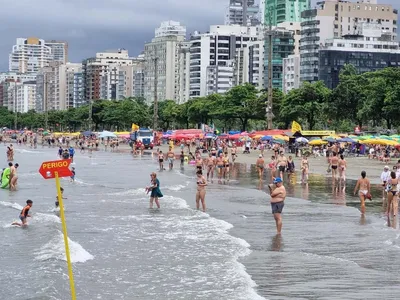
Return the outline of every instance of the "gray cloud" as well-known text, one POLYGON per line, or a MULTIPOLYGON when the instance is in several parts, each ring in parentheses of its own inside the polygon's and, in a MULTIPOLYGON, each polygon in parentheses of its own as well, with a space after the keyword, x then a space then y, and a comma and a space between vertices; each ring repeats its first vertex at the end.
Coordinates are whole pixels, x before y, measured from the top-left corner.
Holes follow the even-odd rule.
MULTIPOLYGON (((229 0, 116 0, 108 1, 86 0, 14 0, 8 1, 0 0, 0 6, 4 8, 0 10, 0 19, 4 25, 0 27, 0 35, 2 39, 0 46, 0 71, 8 70, 8 55, 17 37, 23 37, 34 36, 45 39, 56 39, 69 41, 69 61, 78 62, 85 58, 94 56, 96 52, 108 49, 123 48, 128 49, 131 55, 137 55, 141 52, 146 41, 150 41, 154 34, 154 29, 159 26, 161 21, 170 20, 178 21, 187 26, 188 34, 195 30, 206 31, 211 24, 222 24, 224 20, 225 10, 229 0)), ((391 4, 399 7, 398 0, 382 0, 381 3, 391 4)))
POLYGON ((85 58, 94 56, 96 52, 108 49, 123 48, 128 49, 131 55, 138 55, 142 50, 146 41, 150 41, 154 34, 154 30, 162 21, 171 20, 179 21, 186 26, 189 33, 195 30, 206 31, 210 24, 223 24, 225 10, 228 0, 203 0, 199 1, 187 0, 116 0, 108 1, 86 0, 20 0, 7 2, 7 10, 0 10, 0 18, 6 26, 0 27, 0 35, 2 39, 0 46, 0 71, 8 70, 8 55, 17 37, 23 37, 34 36, 45 39, 67 40, 69 44, 69 61, 78 62, 85 58))

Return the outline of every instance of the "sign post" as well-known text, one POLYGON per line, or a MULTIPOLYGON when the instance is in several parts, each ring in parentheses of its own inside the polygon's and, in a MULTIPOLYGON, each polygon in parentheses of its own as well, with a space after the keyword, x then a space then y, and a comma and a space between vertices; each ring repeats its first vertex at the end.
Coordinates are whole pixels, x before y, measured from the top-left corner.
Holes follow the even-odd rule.
POLYGON ((72 176, 72 172, 69 168, 71 160, 62 160, 43 162, 38 172, 46 179, 50 179, 55 178, 56 184, 57 194, 60 210, 60 215, 62 223, 62 227, 64 239, 65 249, 68 268, 69 278, 70 283, 71 295, 72 300, 76 300, 76 294, 75 290, 73 272, 69 248, 67 229, 64 211, 63 199, 62 196, 60 182, 60 177, 68 177, 72 176))

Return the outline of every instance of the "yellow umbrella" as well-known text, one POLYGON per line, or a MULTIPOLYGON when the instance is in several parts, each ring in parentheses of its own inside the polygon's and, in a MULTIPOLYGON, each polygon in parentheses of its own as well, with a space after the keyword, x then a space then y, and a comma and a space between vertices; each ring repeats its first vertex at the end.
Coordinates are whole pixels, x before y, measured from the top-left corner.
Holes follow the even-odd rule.
POLYGON ((329 143, 327 142, 322 140, 316 139, 317 140, 313 140, 308 143, 308 144, 313 146, 316 145, 324 145, 329 143))
POLYGON ((396 141, 381 139, 369 139, 365 140, 359 142, 363 144, 378 145, 390 145, 394 146, 398 144, 396 141))
POLYGON ((256 134, 258 135, 253 136, 253 139, 259 139, 263 137, 265 135, 256 134))
POLYGON ((288 141, 289 141, 289 137, 288 136, 280 135, 273 135, 273 139, 288 141))

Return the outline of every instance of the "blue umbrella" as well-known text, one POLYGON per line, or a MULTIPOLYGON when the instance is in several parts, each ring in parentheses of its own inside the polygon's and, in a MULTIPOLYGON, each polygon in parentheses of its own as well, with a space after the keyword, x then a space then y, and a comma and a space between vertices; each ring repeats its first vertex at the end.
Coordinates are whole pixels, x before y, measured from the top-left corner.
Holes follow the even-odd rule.
POLYGON ((348 137, 346 137, 344 138, 338 139, 338 142, 355 143, 356 143, 356 141, 348 137))
POLYGON ((273 139, 273 137, 271 136, 266 136, 268 135, 264 136, 261 138, 261 141, 269 141, 273 139))
POLYGON ((93 134, 92 131, 86 131, 81 133, 83 134, 82 135, 86 136, 84 137, 91 136, 93 134))
POLYGON ((332 138, 324 138, 325 141, 332 143, 336 142, 336 139, 332 138))
POLYGON ((241 131, 237 131, 233 130, 228 132, 229 135, 233 135, 241 133, 241 131))

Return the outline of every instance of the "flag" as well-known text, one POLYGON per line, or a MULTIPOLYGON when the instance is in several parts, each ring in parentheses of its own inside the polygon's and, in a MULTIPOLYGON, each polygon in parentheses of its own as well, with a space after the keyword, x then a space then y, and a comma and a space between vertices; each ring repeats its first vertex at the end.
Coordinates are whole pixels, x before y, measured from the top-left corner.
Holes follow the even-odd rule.
POLYGON ((292 133, 299 132, 303 131, 302 130, 300 124, 295 121, 292 122, 292 127, 291 129, 292 133))
POLYGON ((132 127, 132 132, 135 131, 139 130, 139 126, 133 123, 132 122, 132 126, 131 129, 132 127))

